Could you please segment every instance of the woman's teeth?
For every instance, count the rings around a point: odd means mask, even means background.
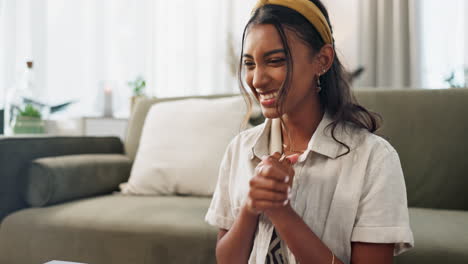
[[[275,98],[278,96],[278,92],[273,92],[271,93],[265,94],[261,94],[260,97],[261,100],[267,100]]]

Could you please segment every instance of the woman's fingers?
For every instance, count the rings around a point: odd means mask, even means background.
[[[258,175],[262,177],[268,178],[283,182],[287,182],[290,177],[290,173],[286,172],[282,169],[277,166],[269,164],[264,164],[259,170]]]
[[[277,192],[282,193],[286,193],[288,192],[289,184],[287,183],[270,178],[264,177],[260,177],[256,176],[250,180],[250,189],[254,188],[259,189],[265,189],[265,190]]]
[[[273,156],[268,156],[264,157],[257,167],[256,170],[256,174],[263,177],[275,179],[279,181],[289,182],[289,181],[294,175],[294,170],[289,162],[284,160],[280,161],[280,159]]]
[[[256,189],[256,188],[250,190],[249,195],[250,196],[252,200],[261,200],[275,202],[281,202],[281,203],[288,199],[288,194],[283,192],[274,192],[262,189]]]
[[[290,201],[286,200],[283,202],[276,202],[260,200],[251,200],[250,203],[250,205],[255,211],[260,212],[267,210],[275,209],[280,208],[286,206],[289,202]]]
[[[289,162],[292,165],[296,163],[297,163],[298,159],[299,159],[299,155],[297,154],[292,154],[294,155],[285,156],[285,160]]]
[[[277,152],[269,156],[264,156],[261,161],[257,166],[255,170],[255,176],[250,181],[249,201],[248,204],[249,208],[255,212],[258,212],[283,207],[287,205],[290,199],[291,181],[294,174],[293,164],[297,162],[298,155],[293,155],[285,157]]]
[[[281,157],[283,155],[278,152],[273,153],[272,155],[269,155],[275,159],[279,160]]]

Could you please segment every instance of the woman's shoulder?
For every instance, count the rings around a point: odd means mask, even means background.
[[[263,123],[258,125],[254,127],[252,127],[242,131],[233,138],[231,142],[231,147],[235,145],[247,146],[250,147],[254,145],[259,138],[263,133],[265,129],[265,122]]]
[[[383,136],[369,131],[367,129],[359,128],[349,127],[349,133],[347,133],[348,141],[352,143],[350,147],[360,153],[367,152],[369,155],[376,156],[395,154],[397,154],[397,152],[390,142]]]
[[[400,158],[396,150],[388,140],[382,136],[371,132],[365,129],[359,129],[359,131],[355,132],[354,137],[360,139],[353,142],[357,144],[351,150],[351,156],[352,160],[360,162],[366,168],[367,174],[376,174],[371,176],[372,178],[377,177],[386,177],[385,174],[389,177],[395,177],[395,175],[402,175]],[[387,170],[387,172],[381,173],[375,173],[381,170]]]
[[[250,160],[253,154],[253,148],[259,138],[264,130],[264,123],[259,125],[242,131],[235,136],[228,145],[225,152],[224,157],[222,162],[223,166],[230,167],[233,161],[246,160],[246,159]]]
[[[397,152],[396,150],[388,140],[384,138],[384,136],[373,133],[366,131],[366,137],[365,144],[367,144],[367,147],[371,150],[377,154],[381,154],[382,155],[394,153],[396,154]]]

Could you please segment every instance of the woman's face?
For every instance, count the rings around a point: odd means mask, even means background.
[[[260,103],[263,113],[266,118],[277,118],[280,116],[276,109],[278,92],[286,78],[287,67],[286,60],[287,60],[279,33],[273,25],[265,24],[253,25],[247,32],[244,45],[243,61],[245,74],[245,80]],[[322,72],[312,54],[311,48],[304,43],[295,33],[288,29],[284,29],[286,34],[293,62],[293,69],[291,82],[289,88],[290,89],[284,103],[284,112],[280,115],[289,114],[293,114],[315,104],[319,104],[316,82],[316,77],[317,73]]]

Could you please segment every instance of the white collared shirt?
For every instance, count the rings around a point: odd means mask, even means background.
[[[398,154],[386,140],[363,129],[357,129],[350,126],[338,126],[335,132],[335,137],[350,147],[350,152],[343,156],[339,156],[347,152],[347,148],[335,141],[331,136],[330,129],[325,129],[332,121],[328,114],[325,114],[310,141],[307,149],[293,166],[295,173],[292,189],[291,206],[309,227],[332,251],[343,263],[349,263],[351,258],[351,242],[355,241],[373,243],[395,243],[394,255],[398,255],[414,246],[414,241],[409,222],[405,183]],[[211,204],[205,219],[208,223],[222,229],[230,230],[246,199],[249,188],[249,180],[253,177],[253,173],[262,156],[268,154],[269,138],[271,120],[267,119],[263,124],[242,132],[234,138],[228,147],[220,167],[218,182]],[[260,216],[249,263],[264,264],[274,227],[268,218],[262,214]],[[288,259],[288,263],[297,263],[294,257],[283,240],[281,247]]]

